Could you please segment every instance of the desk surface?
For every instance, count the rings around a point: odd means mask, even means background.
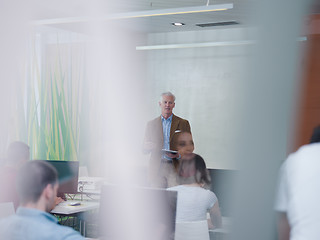
[[[59,214],[68,215],[86,211],[98,209],[99,207],[99,202],[80,201],[75,201],[80,203],[80,205],[76,206],[72,206],[71,207],[70,202],[76,202],[74,201],[66,201],[57,205],[51,212],[51,213],[55,214]]]

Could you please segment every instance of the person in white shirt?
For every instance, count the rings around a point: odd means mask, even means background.
[[[311,138],[310,144],[302,146],[294,153],[290,154],[281,167],[279,177],[279,183],[275,205],[275,209],[278,213],[279,217],[278,224],[278,232],[279,240],[316,240],[320,239],[320,219],[319,215],[320,211],[320,206],[319,202],[320,196],[319,190],[320,186],[320,127],[316,127]]]
[[[202,157],[194,153],[192,159],[182,159],[179,169],[179,173],[180,177],[178,181],[181,185],[169,188],[167,190],[173,190],[178,192],[177,206],[176,217],[176,221],[180,222],[199,221],[207,219],[207,212],[211,213],[210,214],[211,220],[210,228],[214,228],[221,227],[221,215],[218,200],[215,194],[211,191],[204,188],[205,184],[210,184],[205,162]],[[188,165],[188,172],[193,173],[193,177],[183,177],[187,174],[183,171],[186,169],[183,165]]]

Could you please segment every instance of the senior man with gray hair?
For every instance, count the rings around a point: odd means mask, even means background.
[[[161,94],[159,105],[162,112],[160,116],[148,122],[145,133],[144,144],[143,148],[145,153],[150,153],[149,178],[152,186],[167,188],[176,185],[176,173],[172,158],[176,158],[178,156],[171,156],[163,153],[162,149],[171,150],[176,150],[176,147],[172,141],[173,137],[176,132],[191,132],[190,125],[188,121],[173,114],[173,109],[175,106],[175,96],[170,92],[165,92]]]

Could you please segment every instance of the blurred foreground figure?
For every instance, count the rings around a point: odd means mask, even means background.
[[[99,240],[174,240],[175,228],[176,207],[177,203],[177,192],[173,191],[167,191],[166,189],[125,186],[123,185],[103,185],[100,200]]]
[[[178,192],[178,196],[176,218],[176,222],[183,222],[202,221],[207,219],[207,212],[209,211],[211,220],[212,221],[208,223],[210,228],[214,228],[221,227],[222,222],[220,210],[218,200],[215,194],[211,191],[203,188],[205,185],[210,183],[205,163],[202,157],[194,153],[192,159],[182,159],[181,163],[179,167],[179,182],[181,185],[169,188],[167,190],[173,190]]]
[[[17,141],[11,143],[8,148],[7,153],[7,158],[4,164],[0,169],[0,202],[13,202],[15,209],[19,206],[19,200],[18,195],[16,189],[16,180],[18,172],[20,168],[24,163],[28,161],[30,157],[29,146],[22,142]]]
[[[20,206],[17,210],[16,214],[4,219],[0,220],[0,239],[17,240],[58,240],[85,239],[77,232],[69,227],[59,225],[57,219],[49,213],[52,209],[54,205],[58,187],[57,174],[56,170],[50,164],[40,161],[32,161],[25,164],[19,171],[17,179],[17,187],[20,200]]]
[[[278,230],[279,240],[306,240],[304,239],[313,240],[320,239],[320,219],[319,215],[320,211],[320,206],[319,202],[320,196],[320,127],[316,127],[314,130],[309,144],[301,147],[294,153],[289,155],[285,162],[282,165],[280,171],[278,191],[275,205],[275,209],[279,212]]]
[[[175,133],[180,132],[191,132],[190,125],[188,121],[177,116],[173,114],[173,109],[175,106],[175,96],[171,92],[161,93],[161,98],[159,102],[159,105],[161,109],[161,116],[149,121],[146,128],[144,141],[143,148],[145,153],[151,153],[149,171],[149,177],[152,186],[157,187],[161,187],[165,188],[169,186],[176,185],[170,182],[173,178],[175,181],[175,170],[173,165],[172,158],[176,158],[178,154],[167,154],[162,152],[161,149],[171,150],[175,149],[172,139]]]

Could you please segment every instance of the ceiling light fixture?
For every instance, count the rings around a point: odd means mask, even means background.
[[[170,49],[189,48],[209,47],[234,46],[247,45],[251,45],[255,43],[255,41],[249,40],[241,40],[239,41],[234,41],[214,42],[210,42],[196,43],[176,44],[161,45],[145,46],[138,46],[137,45],[136,50],[159,50]]]
[[[32,23],[36,25],[48,25],[52,24],[73,23],[85,22],[96,21],[104,21],[112,19],[126,19],[135,18],[152,17],[157,16],[176,15],[181,14],[202,13],[216,11],[228,10],[233,8],[233,3],[229,3],[225,4],[221,4],[201,6],[185,7],[181,8],[161,9],[141,11],[112,14],[103,16],[89,17],[90,16],[84,17],[72,17],[52,19],[46,19],[33,21]]]
[[[182,26],[186,24],[179,22],[175,22],[171,24],[174,26]]]
[[[212,42],[192,43],[169,44],[165,45],[156,45],[142,46],[138,46],[137,45],[136,50],[160,50],[188,48],[192,48],[211,47],[216,47],[231,46],[252,45],[256,44],[256,40],[239,40],[237,41],[232,41]],[[303,36],[296,39],[297,41],[302,42],[306,41],[309,39],[305,36]]]
[[[222,4],[203,6],[197,6],[180,8],[162,9],[150,10],[146,11],[132,12],[116,14],[113,14],[109,17],[112,19],[117,19],[134,18],[149,17],[156,16],[173,15],[184,14],[195,13],[199,13],[215,11],[219,11],[228,10],[233,8],[233,4],[232,3],[228,3],[226,4]]]

